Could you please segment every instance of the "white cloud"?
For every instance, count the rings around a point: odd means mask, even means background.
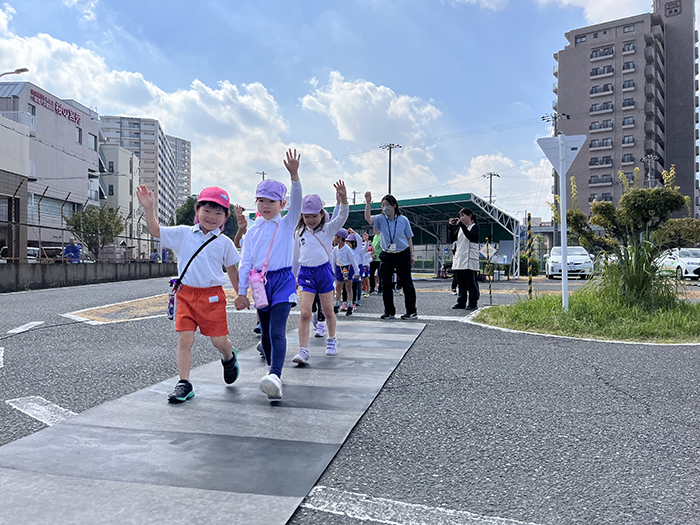
[[[9,24],[13,17],[16,12],[13,7],[5,3],[0,11],[0,35],[4,35],[9,33]]]
[[[650,12],[652,8],[652,0],[536,0],[539,5],[557,4],[561,7],[578,7],[583,8],[585,17],[588,22],[592,24],[603,22]]]
[[[425,127],[441,116],[440,111],[432,105],[417,98],[406,95],[398,95],[388,87],[376,85],[366,80],[347,82],[339,72],[333,71],[330,75],[328,84],[303,97],[301,101],[304,108],[327,116],[336,127],[340,139],[350,141],[360,141],[379,144],[388,141],[414,140],[425,136]]]
[[[75,8],[79,10],[82,14],[82,18],[86,21],[96,21],[96,17],[95,10],[100,0],[63,0],[63,4],[70,8]]]

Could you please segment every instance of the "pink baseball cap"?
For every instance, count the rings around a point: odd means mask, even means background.
[[[228,213],[230,209],[230,201],[228,193],[224,189],[217,187],[206,187],[199,194],[197,202],[212,202],[220,205],[226,209]]]

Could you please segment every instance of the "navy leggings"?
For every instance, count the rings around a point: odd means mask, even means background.
[[[286,355],[286,329],[287,321],[293,303],[285,302],[273,305],[269,310],[258,310],[259,317],[261,328],[261,337],[263,349],[267,363],[270,367],[270,372],[281,378],[283,365]]]

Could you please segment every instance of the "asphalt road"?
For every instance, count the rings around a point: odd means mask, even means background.
[[[347,500],[352,492],[385,503],[392,512],[409,503],[408,513],[390,523],[420,523],[405,517],[422,509],[446,509],[441,517],[455,511],[454,521],[438,518],[433,523],[638,524],[700,524],[700,347],[692,345],[639,345],[584,341],[512,333],[459,322],[464,312],[450,310],[454,300],[447,280],[418,281],[418,313],[428,325],[316,485],[336,490]],[[42,429],[43,425],[3,402],[8,399],[38,395],[76,413],[176,375],[174,353],[176,337],[166,317],[94,326],[62,317],[64,313],[165,293],[166,283],[160,279],[0,295],[0,346],[5,350],[0,376],[0,445]],[[365,524],[361,503],[338,515],[316,509],[311,499],[289,520],[291,525]],[[247,349],[258,341],[252,331],[254,315],[230,312],[229,322],[234,346]],[[527,281],[523,280],[493,283],[493,304],[506,304],[527,295]],[[196,337],[194,366],[218,359],[218,354],[204,337]],[[365,300],[357,315],[339,322],[361,322],[366,314],[382,314],[381,298],[373,296]],[[560,290],[561,282],[535,279],[535,290]],[[26,323],[44,321],[38,327],[15,335],[6,333]],[[488,287],[482,284],[482,305],[489,304]],[[403,313],[402,297],[396,295],[398,313]],[[289,328],[295,328],[299,316],[291,315]],[[487,521],[496,516],[510,521]],[[583,283],[571,281],[572,290]]]

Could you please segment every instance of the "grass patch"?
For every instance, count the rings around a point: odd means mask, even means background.
[[[700,306],[681,299],[669,307],[650,310],[637,306],[627,306],[609,300],[594,287],[586,286],[569,297],[569,312],[563,311],[561,294],[537,296],[531,300],[521,299],[512,305],[491,307],[482,311],[473,319],[477,322],[517,330],[592,339],[663,343],[700,343]]]

